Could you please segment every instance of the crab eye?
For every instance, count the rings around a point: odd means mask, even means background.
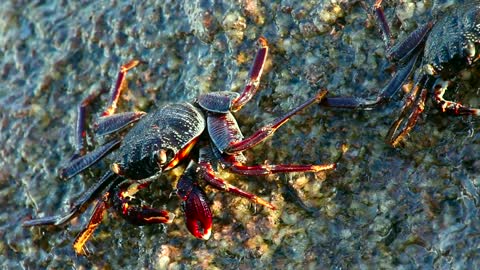
[[[164,164],[167,162],[167,151],[164,149],[159,150],[156,154],[155,153],[156,157],[158,163],[163,165]]]
[[[170,149],[160,149],[160,150],[154,153],[155,160],[156,160],[158,164],[162,166],[169,163],[174,157],[174,152]]]

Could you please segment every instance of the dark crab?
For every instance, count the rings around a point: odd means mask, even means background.
[[[217,165],[241,175],[263,175],[275,173],[302,172],[318,172],[335,168],[335,164],[315,165],[294,165],[290,164],[270,165],[245,165],[246,160],[242,153],[268,138],[294,115],[313,103],[318,102],[327,94],[324,89],[314,97],[259,130],[249,137],[244,138],[232,113],[242,108],[257,91],[268,51],[267,39],[259,38],[260,47],[252,66],[246,86],[241,94],[233,92],[217,92],[201,95],[194,101],[175,104],[168,104],[148,114],[140,112],[115,113],[121,91],[127,87],[125,78],[127,71],[138,65],[140,61],[134,60],[122,66],[109,105],[95,125],[95,132],[101,135],[110,134],[137,122],[121,139],[115,139],[87,154],[84,149],[86,108],[91,102],[95,95],[88,96],[79,107],[77,127],[77,152],[71,160],[61,171],[61,177],[67,179],[72,177],[83,171],[111,152],[113,161],[110,168],[96,184],[85,192],[66,215],[46,217],[25,221],[23,226],[54,225],[58,226],[66,223],[83,212],[92,202],[96,204],[88,224],[77,237],[74,243],[74,248],[77,253],[83,253],[85,244],[101,221],[107,209],[111,207],[129,222],[139,225],[166,223],[172,222],[174,215],[164,210],[134,204],[133,197],[139,190],[145,188],[162,173],[173,168],[184,159],[190,162],[176,184],[177,194],[182,202],[188,230],[197,238],[206,239],[210,238],[212,223],[212,214],[204,191],[197,181],[202,179],[212,187],[238,195],[271,209],[275,209],[274,205],[257,196],[232,185],[216,176]],[[199,152],[197,161],[191,159],[189,153],[194,147]]]
[[[462,105],[457,102],[448,101],[443,97],[450,84],[461,71],[470,67],[478,66],[480,43],[480,0],[471,1],[450,10],[440,18],[421,26],[402,41],[393,46],[388,24],[386,20],[381,6],[382,0],[376,0],[373,10],[381,28],[387,48],[387,57],[393,62],[398,64],[397,71],[376,99],[371,101],[353,97],[330,97],[323,100],[322,105],[334,107],[370,109],[389,100],[405,83],[414,69],[419,66],[420,71],[414,77],[414,86],[406,100],[400,115],[390,129],[387,135],[387,142],[395,147],[399,145],[403,137],[407,135],[415,125],[418,118],[424,110],[426,98],[429,94],[442,111],[456,115],[480,115],[480,110]]]

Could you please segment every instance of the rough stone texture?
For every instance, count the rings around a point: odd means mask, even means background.
[[[393,150],[382,140],[401,107],[403,95],[399,94],[392,102],[373,111],[357,112],[310,107],[301,117],[295,117],[267,142],[245,153],[251,163],[323,163],[335,160],[343,143],[349,147],[335,172],[280,175],[264,177],[238,177],[225,172],[225,179],[270,201],[278,207],[277,212],[253,206],[248,201],[207,188],[215,218],[212,238],[206,242],[195,239],[186,231],[178,200],[170,194],[182,167],[165,175],[142,195],[149,203],[175,211],[177,217],[171,226],[135,227],[110,213],[87,245],[91,253],[88,257],[76,256],[71,247],[74,238],[88,219],[89,211],[63,228],[23,228],[20,224],[31,216],[58,214],[67,210],[71,202],[98,179],[108,162],[66,182],[58,179],[57,170],[72,154],[76,107],[88,94],[111,87],[121,64],[139,57],[149,63],[129,73],[130,89],[122,97],[121,110],[145,110],[171,102],[190,100],[200,93],[224,90],[240,91],[256,51],[256,39],[262,35],[270,41],[271,52],[259,94],[236,116],[244,133],[248,134],[310,97],[322,86],[337,95],[374,96],[389,78],[383,43],[373,20],[363,8],[364,1],[327,0],[323,1],[216,1],[148,1],[132,5],[122,1],[5,1],[0,4],[0,200],[0,261],[3,268],[50,269],[216,269],[280,268],[284,269],[355,268],[471,268],[480,264],[479,173],[479,119],[446,116],[429,104],[424,116],[411,133],[404,147]],[[400,39],[448,7],[464,1],[410,1],[384,1],[387,16],[392,23],[393,34]],[[452,91],[453,98],[478,106],[478,71],[459,83],[458,91]],[[109,97],[103,94],[90,111],[97,116]],[[89,133],[89,150],[103,142]],[[295,189],[304,206],[291,194]]]

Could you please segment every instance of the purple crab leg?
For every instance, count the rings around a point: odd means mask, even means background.
[[[374,3],[373,9],[377,19],[377,21],[382,31],[382,36],[387,48],[388,48],[393,44],[393,40],[391,34],[389,26],[382,8],[381,4],[383,0],[376,0],[375,5]]]
[[[109,189],[115,183],[116,183],[119,177],[109,170],[98,182],[84,193],[75,203],[71,208],[68,213],[62,216],[53,216],[35,219],[25,221],[22,225],[26,227],[35,226],[39,226],[50,225],[59,226],[64,224],[85,211],[92,201],[99,197],[104,191]]]
[[[443,112],[447,112],[451,114],[458,115],[471,115],[480,116],[480,109],[474,108],[470,108],[459,103],[450,101],[444,99],[443,96],[448,88],[449,82],[439,79],[435,86],[435,92],[433,96],[434,101],[437,103]]]
[[[72,161],[77,158],[86,154],[85,144],[86,132],[86,128],[85,126],[88,113],[88,109],[93,101],[104,91],[98,91],[100,92],[95,92],[86,97],[80,104],[77,109],[76,133],[75,134],[76,148],[76,152],[71,158]]]
[[[326,97],[321,103],[322,106],[342,108],[359,109],[371,109],[388,101],[392,96],[396,94],[401,87],[409,77],[414,68],[421,53],[421,49],[433,25],[433,21],[421,26],[402,41],[392,46],[390,30],[381,6],[382,0],[377,0],[374,5],[374,12],[383,34],[383,38],[386,44],[387,50],[387,58],[393,62],[397,62],[400,66],[392,78],[380,92],[380,95],[374,100],[369,100],[361,98],[351,97]]]
[[[100,117],[94,125],[94,129],[96,134],[100,136],[107,135],[120,130],[128,125],[137,121],[143,117],[147,113],[139,111],[140,112],[132,112],[118,113],[108,116]]]
[[[272,136],[277,129],[284,124],[293,116],[301,111],[310,105],[314,103],[320,102],[326,95],[328,91],[326,90],[322,90],[314,97],[306,101],[306,102],[295,108],[288,113],[281,117],[277,119],[272,123],[263,127],[249,137],[240,141],[232,141],[226,149],[219,149],[229,154],[234,154],[245,150],[251,148],[256,145],[260,143],[269,137]]]
[[[93,165],[99,161],[103,157],[112,151],[116,147],[120,144],[121,140],[115,139],[90,152],[85,155],[70,161],[64,166],[60,170],[60,178],[66,180],[71,178],[85,170]]]
[[[395,95],[410,75],[414,68],[416,63],[419,56],[419,52],[411,57],[408,62],[397,71],[393,77],[382,90],[376,99],[377,100],[369,100],[361,98],[351,97],[325,97],[320,104],[327,107],[345,108],[354,109],[372,109],[377,106],[381,104],[385,103],[394,95]]]
[[[392,61],[397,62],[402,62],[409,58],[412,55],[416,54],[420,51],[424,44],[433,26],[433,22],[429,22],[421,26],[411,33],[403,40],[397,43],[392,47],[387,50],[387,58]]]
[[[258,40],[260,47],[257,53],[252,67],[251,68],[247,82],[245,87],[243,91],[238,98],[234,100],[233,105],[231,111],[235,112],[239,110],[254,96],[258,89],[259,82],[263,72],[264,67],[268,53],[268,42],[264,37],[260,37]]]

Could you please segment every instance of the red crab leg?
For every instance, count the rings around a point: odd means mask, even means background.
[[[434,99],[440,107],[443,112],[447,112],[456,115],[473,115],[480,116],[480,109],[474,108],[470,108],[459,103],[445,100],[443,96],[448,88],[449,82],[444,81],[440,80],[440,82],[436,82],[435,89]]]
[[[269,137],[273,135],[276,130],[285,123],[293,116],[301,111],[310,105],[314,103],[319,102],[325,97],[328,91],[326,90],[322,90],[314,97],[306,101],[306,102],[295,108],[285,115],[275,120],[272,124],[266,125],[249,137],[240,141],[233,142],[223,151],[229,154],[233,154],[239,152],[241,152],[254,146],[263,141]]]
[[[253,175],[251,176],[265,175],[279,173],[304,172],[318,172],[327,170],[331,170],[337,168],[335,163],[316,165],[289,164],[274,164],[256,165],[252,165],[248,166],[238,162],[229,163],[228,161],[222,160],[225,163],[230,165],[229,170],[235,173],[245,175]]]
[[[234,100],[231,110],[234,112],[239,110],[254,96],[257,91],[261,76],[262,76],[263,70],[268,53],[268,42],[264,37],[260,37],[258,40],[260,47],[255,58],[254,62],[249,74],[249,78],[243,91],[238,98]]]
[[[422,86],[415,86],[408,98],[403,109],[401,114],[391,127],[387,135],[387,142],[394,147],[397,147],[401,141],[411,130],[415,125],[419,117],[424,110],[426,97],[427,97],[427,90]],[[397,133],[398,128],[402,123],[405,116],[413,105],[413,109],[407,119],[407,122],[403,128]],[[417,93],[421,89],[420,95]]]
[[[138,180],[132,183],[128,181],[120,185],[114,189],[114,195],[112,199],[113,206],[118,213],[126,220],[131,223],[137,225],[142,225],[162,223],[171,223],[175,216],[174,214],[164,210],[155,209],[147,206],[138,206],[131,203],[131,201],[136,193],[140,190],[149,186],[152,181],[156,176],[153,178],[148,178],[144,180]]]
[[[108,192],[104,194],[103,198],[98,200],[94,210],[91,216],[87,225],[83,230],[79,233],[74,241],[73,246],[74,249],[77,254],[86,254],[84,246],[88,240],[102,221],[108,207],[107,204],[109,196]]]
[[[126,75],[129,70],[137,66],[141,63],[143,63],[142,61],[138,60],[132,60],[126,64],[122,65],[118,74],[117,80],[114,88],[111,94],[111,99],[107,108],[102,114],[102,116],[109,116],[115,113],[117,106],[118,101],[122,91],[127,88],[127,86]]]
[[[201,173],[204,179],[212,186],[220,190],[224,191],[246,198],[252,202],[258,204],[262,205],[274,210],[275,206],[259,197],[253,194],[247,192],[235,186],[228,183],[224,180],[216,176],[211,164],[207,162],[198,163],[201,169]]]

